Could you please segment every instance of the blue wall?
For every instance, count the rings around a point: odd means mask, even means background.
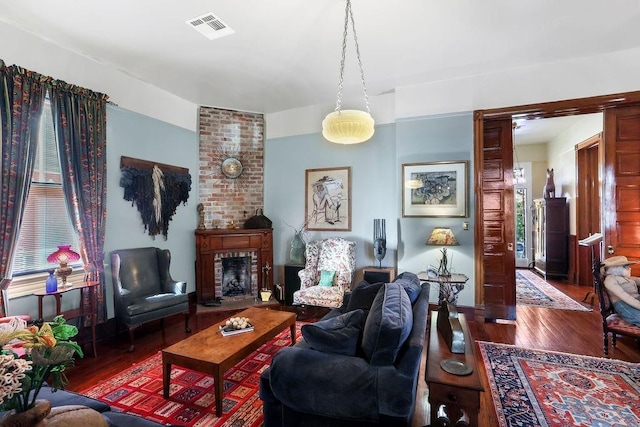
[[[460,305],[473,305],[473,224],[471,220],[474,214],[473,181],[473,124],[472,114],[420,118],[377,127],[374,137],[366,143],[348,146],[332,144],[326,141],[320,133],[269,139],[265,145],[265,213],[274,223],[274,246],[275,282],[283,281],[283,266],[289,259],[289,245],[294,232],[287,224],[299,228],[304,221],[305,169],[351,166],[352,232],[325,232],[311,231],[307,233],[307,240],[314,240],[332,235],[341,236],[357,242],[356,265],[358,272],[355,280],[361,280],[361,268],[378,264],[373,255],[373,218],[385,218],[387,229],[387,253],[382,266],[396,266],[399,272],[406,271],[418,272],[426,269],[427,265],[436,263],[439,253],[438,248],[425,246],[426,239],[434,226],[451,226],[461,245],[452,249],[454,271],[469,275],[470,279],[459,300]],[[402,163],[444,161],[463,160],[469,161],[468,190],[468,218],[402,218]],[[462,231],[463,221],[470,221],[469,231]],[[431,290],[431,301],[437,300],[437,291]]]
[[[172,256],[171,272],[174,279],[187,281],[189,291],[195,291],[195,242],[194,231],[197,225],[198,169],[198,139],[196,133],[146,116],[109,105],[107,111],[107,211],[105,251],[107,290],[106,298],[109,318],[113,317],[113,304],[109,258],[109,252],[116,249],[136,247],[155,246],[171,250]],[[167,241],[161,236],[153,238],[146,234],[136,207],[123,199],[124,191],[120,184],[120,156],[131,157],[188,168],[192,179],[192,186],[187,205],[180,205],[170,223]],[[29,313],[33,318],[37,318],[37,296],[26,296],[9,300],[10,314]],[[69,292],[63,299],[63,310],[77,307],[79,300],[79,292]],[[44,318],[51,318],[55,311],[54,298],[44,298]]]
[[[450,226],[461,244],[449,250],[454,270],[470,277],[468,285],[460,295],[459,305],[473,305],[473,231],[474,227],[473,166],[473,115],[468,114],[419,118],[376,127],[375,137],[363,144],[347,146],[328,143],[320,133],[270,139],[265,142],[264,212],[274,223],[274,281],[283,282],[283,265],[289,261],[289,245],[294,231],[287,224],[299,228],[305,220],[304,187],[306,169],[351,166],[352,232],[307,232],[307,240],[315,240],[336,234],[357,242],[356,261],[357,271],[356,280],[361,280],[362,268],[378,264],[373,254],[373,219],[386,218],[387,234],[387,253],[382,266],[395,266],[399,271],[421,272],[430,264],[437,264],[439,249],[424,245],[433,226]],[[107,261],[110,251],[122,248],[153,246],[170,249],[172,253],[172,274],[174,278],[188,281],[188,291],[195,291],[195,246],[194,231],[197,225],[198,165],[199,150],[197,133],[117,107],[109,106],[107,122],[108,190],[105,253]],[[119,185],[121,155],[189,168],[192,178],[192,187],[188,204],[179,206],[170,224],[167,240],[160,236],[154,239],[146,234],[136,208],[123,199],[123,190]],[[402,218],[402,164],[454,160],[469,160],[468,190],[468,218]],[[22,313],[37,315],[37,297],[29,296],[10,300],[11,314]],[[108,317],[113,317],[111,277],[107,264],[107,295]],[[73,293],[63,299],[63,309],[73,307],[77,302]],[[46,300],[45,317],[52,316],[54,308],[52,299]],[[469,222],[469,231],[461,231],[464,220]],[[431,292],[431,301],[438,300],[435,287]]]

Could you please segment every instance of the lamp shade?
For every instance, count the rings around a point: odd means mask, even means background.
[[[333,143],[346,144],[355,144],[367,141],[372,137],[375,131],[374,127],[375,121],[368,112],[357,110],[339,110],[331,113],[326,116],[322,123],[323,130],[322,133],[325,139]]]
[[[47,257],[47,261],[51,263],[56,263],[65,264],[76,261],[80,259],[80,255],[72,250],[71,249],[71,245],[60,245],[56,251],[51,254]]]
[[[459,245],[458,241],[453,233],[450,228],[440,227],[434,228],[427,241],[425,245],[444,246],[452,246]]]

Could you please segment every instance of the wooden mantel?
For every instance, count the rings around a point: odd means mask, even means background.
[[[273,268],[273,250],[272,229],[199,229],[195,231],[196,243],[196,284],[197,302],[200,303],[216,300],[216,285],[222,285],[215,282],[222,279],[215,277],[215,255],[220,253],[233,252],[255,252],[257,256],[257,267],[258,289],[267,288],[273,292],[273,269],[268,272],[268,283],[263,284],[263,266]]]

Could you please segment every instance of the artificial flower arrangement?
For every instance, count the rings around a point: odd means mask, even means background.
[[[78,334],[78,330],[75,326],[67,324],[63,316],[56,316],[52,322],[46,322],[40,327],[34,325],[29,327],[24,320],[16,318],[0,327],[0,344],[3,348],[0,352],[0,410],[14,410],[19,413],[34,407],[38,394],[46,380],[51,379],[50,384],[52,391],[64,388],[68,382],[64,371],[74,365],[74,353],[83,358],[83,352],[79,345],[69,339]]]

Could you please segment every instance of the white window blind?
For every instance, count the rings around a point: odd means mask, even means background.
[[[46,100],[42,116],[38,141],[38,146],[32,179],[19,237],[17,249],[14,257],[13,272],[14,276],[40,272],[57,268],[46,260],[47,256],[55,251],[58,245],[71,244],[74,251],[79,251],[79,239],[72,226],[64,201],[60,169],[60,164],[54,132],[52,115],[49,101]]]

